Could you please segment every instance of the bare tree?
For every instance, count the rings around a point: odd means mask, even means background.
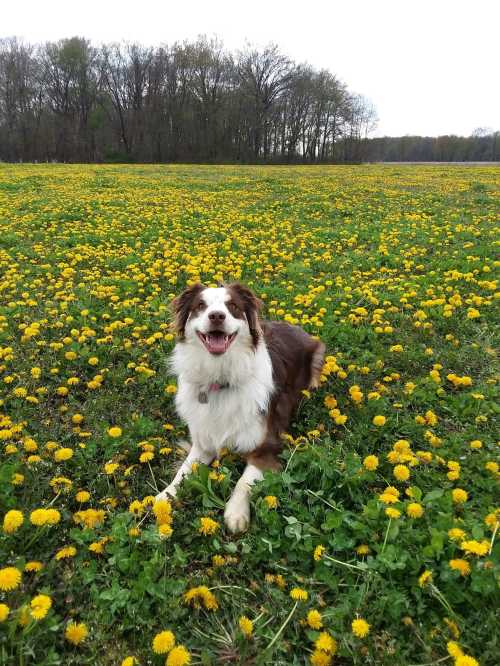
[[[269,124],[272,107],[287,90],[291,82],[293,74],[292,62],[285,56],[280,53],[277,45],[272,45],[260,52],[251,48],[239,53],[237,64],[237,72],[240,84],[240,90],[248,106],[250,122],[250,135],[253,146],[253,156],[257,159],[261,154],[265,161],[269,153]]]
[[[17,159],[24,160],[37,159],[39,152],[38,142],[44,101],[44,92],[41,80],[41,71],[40,64],[35,56],[35,49],[15,38],[0,40],[0,139],[7,159]]]

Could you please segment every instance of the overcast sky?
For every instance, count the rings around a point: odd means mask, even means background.
[[[88,37],[95,43],[124,40],[153,45],[195,38],[198,34],[218,35],[230,50],[241,48],[247,40],[256,46],[275,41],[294,60],[330,70],[347,83],[351,91],[364,94],[376,107],[379,120],[374,136],[411,134],[432,135],[451,133],[468,135],[477,127],[500,129],[499,41],[500,4],[498,0],[303,0],[84,0],[77,2],[61,0],[1,0],[0,37],[19,36],[30,42],[42,42],[76,35]]]

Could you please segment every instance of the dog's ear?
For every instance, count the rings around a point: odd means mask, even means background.
[[[200,294],[205,288],[202,284],[195,284],[188,288],[173,300],[172,304],[175,320],[175,328],[178,335],[181,340],[184,339],[186,323],[193,308],[194,302]]]
[[[251,334],[254,347],[256,347],[261,337],[261,328],[259,322],[259,314],[263,304],[261,300],[257,298],[253,292],[247,287],[239,283],[234,283],[228,286],[230,290],[237,295],[239,301],[243,304],[243,308]]]

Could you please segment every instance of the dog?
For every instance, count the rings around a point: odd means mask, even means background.
[[[178,380],[178,389],[175,400],[178,414],[188,425],[191,442],[189,453],[171,483],[156,498],[175,497],[182,478],[190,473],[194,462],[210,464],[224,447],[246,459],[246,467],[225,507],[225,523],[231,533],[245,532],[250,522],[250,494],[252,484],[263,478],[263,471],[280,469],[279,455],[283,445],[282,435],[286,430],[305,389],[318,387],[324,360],[325,345],[299,327],[283,322],[261,320],[259,316],[262,303],[248,288],[236,282],[223,287],[206,287],[198,283],[190,287],[173,301],[177,342],[170,359],[171,367]]]

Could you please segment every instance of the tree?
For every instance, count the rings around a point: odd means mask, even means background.
[[[285,56],[280,53],[277,45],[270,45],[261,52],[257,50],[248,48],[244,51],[239,53],[236,68],[241,94],[247,106],[248,112],[249,133],[253,151],[253,156],[256,160],[261,156],[266,160],[269,154],[269,129],[273,106],[286,91],[290,85],[293,75],[293,69],[291,61]]]
[[[47,43],[40,53],[44,92],[53,116],[53,126],[56,136],[55,153],[60,161],[77,160],[91,160],[96,158],[89,123],[90,113],[96,103],[99,84],[96,67],[98,54],[87,39],[76,37],[69,39],[63,39],[56,43]]]
[[[331,72],[293,62],[273,44],[259,50],[248,45],[233,57],[218,39],[201,36],[195,40],[152,48],[137,44],[108,44],[97,48],[80,36],[35,47],[15,38],[0,40],[0,160],[122,161],[143,161],[348,162],[371,160],[494,160],[500,157],[500,134],[487,128],[477,128],[470,137],[389,137],[369,139],[378,121],[372,104],[361,95],[355,94]]]
[[[25,160],[37,159],[40,147],[38,144],[41,119],[44,101],[44,90],[41,84],[40,65],[35,56],[34,47],[27,45],[15,38],[0,40],[0,142],[3,147],[4,159],[17,160]]]

